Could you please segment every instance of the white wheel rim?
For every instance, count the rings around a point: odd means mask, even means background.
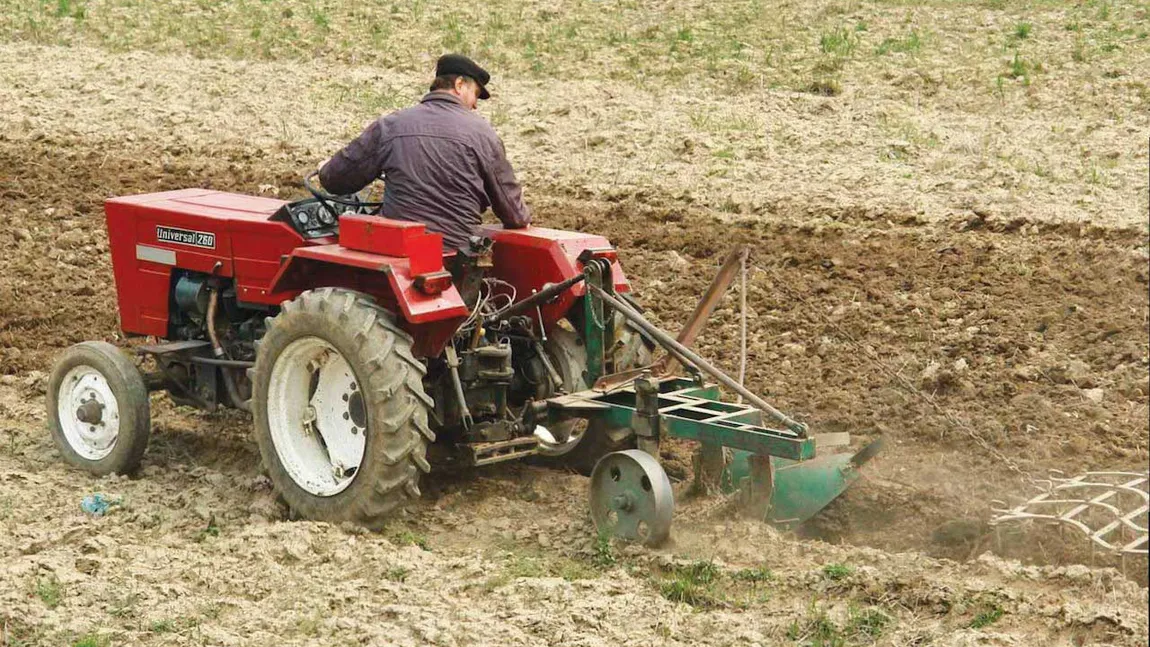
[[[57,412],[62,432],[71,449],[84,459],[94,461],[102,460],[113,451],[119,432],[120,419],[117,400],[104,375],[91,366],[81,365],[73,368],[64,376],[57,393]]]
[[[310,494],[323,497],[336,495],[350,485],[361,467],[366,447],[366,408],[358,380],[345,357],[329,343],[317,337],[304,337],[291,342],[276,359],[269,378],[267,402],[267,417],[272,441],[279,460],[294,482]]]

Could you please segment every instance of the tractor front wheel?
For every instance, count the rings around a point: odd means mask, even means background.
[[[150,431],[150,413],[148,392],[142,376],[134,363],[117,348],[106,342],[89,341],[77,344],[67,349],[54,365],[48,384],[47,397],[50,430],[54,441],[66,461],[95,475],[132,473],[138,466],[147,446]]]
[[[309,519],[333,522],[347,521],[378,529],[390,512],[419,496],[418,479],[431,468],[426,459],[426,445],[435,439],[427,420],[433,404],[421,385],[426,368],[411,354],[412,339],[396,325],[391,315],[366,295],[348,290],[327,288],[305,292],[291,302],[285,302],[279,315],[269,321],[253,371],[253,412],[259,453],[274,485],[295,514]]]

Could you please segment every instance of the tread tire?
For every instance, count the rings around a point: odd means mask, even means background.
[[[601,457],[613,452],[636,448],[635,434],[628,428],[613,428],[599,422],[588,422],[582,438],[576,445],[563,454],[547,456],[542,454],[538,457],[543,464],[567,468],[589,476]],[[589,388],[582,371],[586,366],[586,351],[577,333],[557,328],[549,337],[546,347],[564,381],[564,389],[569,393]],[[652,353],[645,340],[617,313],[616,318],[616,330],[623,330],[624,344],[618,355],[621,361],[618,371],[652,364]]]
[[[268,320],[267,331],[260,342],[256,363],[252,371],[254,429],[263,464],[273,484],[295,516],[318,521],[354,523],[377,530],[396,509],[420,497],[419,477],[431,469],[426,459],[426,446],[436,438],[428,422],[433,403],[421,384],[426,368],[412,353],[412,338],[396,324],[393,316],[366,294],[344,289],[324,288],[304,292],[292,301],[283,302],[280,314]],[[362,388],[367,416],[366,443],[363,460],[353,481],[343,490],[331,496],[317,496],[298,486],[280,462],[267,418],[269,381],[275,361],[289,344],[302,337],[317,337],[331,344],[346,359]]]
[[[149,394],[142,375],[134,363],[114,345],[101,341],[86,341],[69,347],[57,360],[53,367],[47,386],[47,403],[49,427],[54,442],[67,463],[98,476],[110,474],[132,474],[138,467],[146,450],[150,433],[150,409]],[[114,447],[108,455],[98,460],[90,460],[79,455],[68,442],[61,426],[58,409],[59,390],[65,377],[73,368],[84,365],[93,368],[103,376],[116,399],[120,415],[120,425]]]

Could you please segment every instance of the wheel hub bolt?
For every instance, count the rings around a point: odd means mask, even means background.
[[[611,498],[611,504],[614,509],[620,511],[629,511],[632,506],[630,499],[631,498],[624,494],[618,494]]]
[[[76,411],[77,419],[84,423],[91,425],[101,424],[102,420],[102,413],[105,406],[94,399],[85,402],[78,407]]]

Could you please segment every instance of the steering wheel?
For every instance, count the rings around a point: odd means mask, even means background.
[[[315,197],[318,202],[332,217],[337,219],[342,212],[338,210],[335,205],[351,206],[359,213],[361,209],[376,210],[382,208],[383,202],[375,201],[368,201],[361,199],[360,194],[353,194],[349,196],[337,196],[329,193],[313,184],[312,179],[318,176],[318,170],[314,170],[305,176],[303,182],[305,188]]]

